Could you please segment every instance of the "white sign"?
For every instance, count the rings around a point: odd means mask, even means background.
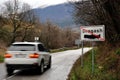
[[[36,37],[34,38],[36,42],[37,41],[39,40],[39,37]]]
[[[103,25],[98,25],[100,26],[97,25],[95,26],[82,26],[80,27],[81,33],[81,40],[88,41],[105,41],[105,26]]]
[[[76,45],[81,44],[81,40],[80,39],[76,39],[75,42]]]

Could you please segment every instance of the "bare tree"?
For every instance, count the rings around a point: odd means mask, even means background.
[[[42,24],[44,25],[40,27],[41,29],[40,28],[41,32],[40,37],[40,41],[44,43],[47,47],[54,49],[57,48],[61,48],[66,46],[69,47],[74,46],[75,39],[79,38],[76,36],[80,36],[78,34],[74,33],[74,31],[70,28],[61,28],[53,24],[49,21],[48,21],[44,24]]]
[[[17,0],[11,0],[13,1],[8,1],[4,4],[5,6],[5,8],[3,16],[6,17],[7,21],[6,19],[6,24],[9,24],[12,28],[11,35],[12,39],[11,37],[11,43],[15,42],[16,38],[21,37],[21,41],[24,41],[25,39],[28,35],[28,31],[33,28],[35,24],[37,19],[34,14],[34,13],[31,9],[30,5],[29,5],[25,3],[23,4],[21,3]],[[22,34],[19,33],[21,32]]]
[[[58,48],[62,46],[61,43],[62,45],[61,40],[61,38],[60,40],[62,33],[61,35],[61,30],[58,26],[54,25],[49,21],[47,21],[43,26],[41,29],[41,31],[40,40],[44,43],[45,43],[46,46],[50,48]]]

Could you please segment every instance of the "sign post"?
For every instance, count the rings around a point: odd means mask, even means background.
[[[94,69],[95,63],[94,59],[95,61],[94,57],[95,59],[94,55],[95,57],[94,50],[95,49],[93,49],[92,50],[92,74],[94,74]],[[93,41],[92,44],[92,48],[93,48],[95,47],[94,46]]]
[[[80,30],[81,30],[81,39],[82,41],[92,41],[92,48],[94,47],[94,44],[93,43],[94,41],[105,41],[105,26],[104,25],[96,25],[96,26],[84,26],[84,27],[80,27]],[[94,57],[94,49],[92,49],[92,75],[94,72],[95,61],[94,60],[95,60],[95,57]],[[83,65],[83,49],[82,49],[81,65]],[[83,45],[82,45],[83,46]],[[83,48],[83,47],[82,47]]]
[[[84,64],[83,63],[83,51],[84,47],[83,44],[84,46],[84,41],[82,41],[82,51],[81,62],[81,66],[82,68]]]

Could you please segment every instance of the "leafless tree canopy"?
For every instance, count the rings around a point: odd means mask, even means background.
[[[12,1],[8,1],[4,3],[4,10],[1,12],[3,12],[2,16],[7,19],[5,20],[4,21],[4,22],[7,26],[8,24],[10,28],[11,26],[11,32],[10,30],[11,38],[10,37],[11,42],[10,43],[16,42],[14,41],[18,38],[22,41],[24,41],[27,36],[28,33],[31,28],[32,30],[32,28],[35,24],[37,20],[37,19],[34,14],[35,13],[31,11],[30,5],[29,5],[25,3],[21,3],[17,0],[10,0]]]
[[[50,48],[56,48],[65,47],[68,46],[66,47],[70,46],[68,47],[74,46],[74,44],[75,40],[79,38],[79,35],[75,33],[74,32],[71,28],[65,28],[63,29],[57,26],[52,24],[52,23],[48,21],[49,22],[47,22],[41,27],[40,28],[41,31],[39,37],[40,35],[40,41],[44,43],[46,43],[44,44]]]

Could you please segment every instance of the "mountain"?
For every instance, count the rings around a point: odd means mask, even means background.
[[[73,7],[68,3],[64,3],[62,4],[51,6],[44,8],[39,8],[33,9],[35,13],[39,18],[41,22],[46,22],[48,20],[57,25],[63,27],[67,26],[71,26],[71,27],[75,25],[75,24],[72,18],[73,18],[72,15],[73,11]]]

